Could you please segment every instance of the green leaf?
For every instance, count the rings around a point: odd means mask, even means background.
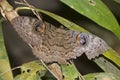
[[[46,69],[43,65],[44,64],[40,63],[40,61],[31,61],[33,62],[25,63],[21,66],[21,72],[24,73],[34,72],[37,73],[38,72],[39,73],[40,71],[40,74],[39,74],[41,77],[44,76],[47,70]]]
[[[120,56],[117,52],[112,49],[110,49],[103,54],[106,58],[107,58],[114,62],[116,64],[118,64],[116,65],[120,67]]]
[[[56,20],[63,25],[71,30],[80,31],[85,32],[89,32],[85,30],[85,29],[78,25],[64,18],[49,12],[44,10],[39,9],[36,11],[39,11],[51,17]]]
[[[73,64],[69,64],[67,65],[61,65],[62,71],[64,76],[64,80],[85,80],[81,74],[80,76],[80,74],[76,68]]]
[[[113,0],[115,1],[120,4],[120,0]]]
[[[39,76],[39,74],[38,76],[35,72],[31,72],[29,73],[24,73],[16,76],[14,80],[41,80]]]
[[[0,19],[0,80],[13,80],[13,76],[11,71],[9,70],[11,69],[10,66],[10,65],[7,53],[6,52],[4,41],[2,30],[2,27],[1,22],[2,22]]]
[[[103,70],[108,73],[112,73],[118,76],[120,76],[120,69],[117,67],[112,63],[110,61],[103,57],[99,57],[99,58],[94,59],[94,62]]]
[[[113,15],[112,13],[107,7],[101,0],[62,0],[60,1],[64,3],[79,13],[89,18],[98,24],[107,29],[111,31],[120,39],[120,27],[116,19]]]
[[[110,73],[90,73],[92,74],[88,74],[84,76],[85,80],[120,80],[120,78],[114,74]]]
[[[35,71],[39,70],[42,71],[46,71],[46,69],[42,64],[40,61],[33,61],[31,62],[30,62],[22,64],[21,69],[23,71],[28,72],[26,70],[30,68],[32,70],[30,71]]]
[[[33,62],[25,63],[21,66],[21,74],[17,75],[15,78],[15,80],[41,80],[41,76],[42,78],[45,74],[47,70],[46,69],[40,62],[41,61],[31,61]]]

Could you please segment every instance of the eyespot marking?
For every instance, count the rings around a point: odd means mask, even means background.
[[[77,42],[83,45],[87,44],[86,43],[86,36],[85,35],[81,33],[82,34],[78,34],[76,38]]]
[[[44,32],[45,28],[45,24],[44,26],[43,22],[40,21],[36,23],[35,26],[35,31],[38,32],[42,32],[40,33]]]

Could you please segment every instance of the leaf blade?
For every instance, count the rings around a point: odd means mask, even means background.
[[[120,67],[120,56],[117,52],[112,49],[109,49],[109,51],[105,52],[103,55],[107,58],[111,60],[115,63]]]
[[[117,76],[111,73],[92,73],[90,74],[84,75],[85,80],[119,80],[120,78]]]
[[[112,13],[107,7],[101,0],[93,0],[95,1],[91,0],[62,0],[60,1],[64,3],[79,13],[87,17],[92,20],[106,29],[107,29],[111,31],[120,39],[120,27],[116,19]]]
[[[120,0],[113,0],[116,2],[120,4]]]
[[[100,57],[93,60],[99,67],[100,65],[100,68],[104,71],[108,73],[112,73],[118,76],[120,75],[120,69],[113,64],[111,63],[112,62],[103,57]]]

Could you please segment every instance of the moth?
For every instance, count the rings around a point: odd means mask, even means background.
[[[60,64],[67,64],[67,60],[68,61],[72,59],[75,59],[83,54],[87,54],[86,55],[90,60],[94,58],[99,56],[99,55],[103,53],[109,49],[109,47],[104,40],[103,40],[95,35],[94,35],[90,33],[81,32],[69,30],[61,28],[58,28],[49,23],[45,22],[44,22],[41,20],[39,20],[36,18],[25,16],[18,16],[11,21],[13,26],[17,32],[24,41],[31,46],[33,53],[35,56],[46,63],[51,63],[56,62]]]

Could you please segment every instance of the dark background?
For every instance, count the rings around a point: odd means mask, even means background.
[[[98,36],[102,38],[113,48],[118,52],[120,53],[120,42],[116,36],[112,33],[111,32],[106,30],[102,28],[94,22],[87,18],[79,14],[64,4],[62,3],[58,0],[27,0],[30,4],[38,8],[40,8],[57,14],[74,22],[82,26],[86,29],[92,33],[97,35]],[[20,65],[26,62],[31,62],[29,61],[37,60],[33,54],[32,54],[31,50],[27,44],[19,37],[9,22],[3,22],[3,29],[5,41],[6,47],[10,60],[12,68]],[[81,57],[76,60],[75,61],[76,65],[81,73],[84,74],[92,72],[95,72],[102,71],[96,64],[91,61],[88,60],[85,55],[82,55]],[[117,19],[120,24],[120,4],[117,3],[112,0],[102,0],[110,9]],[[51,18],[43,14],[41,14],[44,21],[51,23],[56,26],[60,26],[60,24]],[[18,13],[21,15],[34,16],[30,11],[22,11]],[[11,5],[15,8],[18,6],[22,6],[14,3],[15,0],[9,0],[8,0]],[[18,0],[16,0],[16,1],[20,1]]]

